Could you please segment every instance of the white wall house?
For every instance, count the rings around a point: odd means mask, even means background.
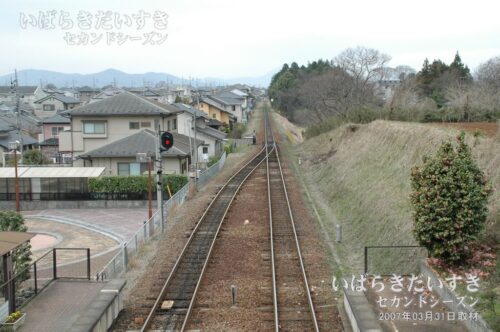
[[[194,135],[188,136],[185,131],[179,129],[179,122],[183,127],[190,117],[185,110],[181,110],[173,105],[165,105],[147,99],[129,92],[125,92],[76,108],[67,112],[71,120],[71,130],[59,133],[59,151],[73,154],[74,166],[101,166],[106,167],[105,174],[122,175],[134,175],[144,170],[145,165],[139,165],[135,160],[136,153],[154,153],[157,141],[155,134],[158,128],[163,131],[171,131],[175,134],[174,139],[174,147],[164,154],[164,173],[186,174],[193,147],[203,145],[204,141],[198,138],[195,144]]]

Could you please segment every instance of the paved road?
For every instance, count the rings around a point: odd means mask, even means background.
[[[38,218],[35,219],[47,218],[51,220],[70,223],[81,226],[116,237],[115,239],[122,242],[127,240],[134,235],[134,234],[147,219],[147,209],[133,208],[135,209],[57,209],[33,211],[23,211],[23,215],[29,219],[30,216]]]

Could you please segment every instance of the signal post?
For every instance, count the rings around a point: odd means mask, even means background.
[[[172,133],[168,132],[161,132],[158,126],[158,131],[156,147],[156,159],[155,157],[157,163],[156,168],[157,172],[157,204],[160,211],[162,232],[164,232],[164,221],[163,198],[162,172],[162,160],[161,153],[168,150],[172,147],[174,143],[174,139]]]

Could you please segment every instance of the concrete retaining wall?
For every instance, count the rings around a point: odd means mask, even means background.
[[[345,310],[349,318],[353,332],[367,331],[374,332],[381,332],[383,331],[372,307],[369,303],[364,293],[365,292],[356,292],[344,289],[344,302]]]
[[[105,208],[147,208],[148,204],[148,200],[91,200],[73,201],[66,200],[62,201],[21,201],[21,211],[29,211],[53,209],[82,209]],[[15,210],[15,201],[0,201],[0,210]],[[156,200],[153,200],[153,206],[156,207]]]
[[[437,293],[442,301],[452,301],[445,303],[450,310],[456,313],[460,312],[464,312],[468,315],[476,312],[474,309],[469,306],[462,306],[458,307],[457,305],[459,301],[456,294],[445,286],[441,287],[443,288],[438,287],[438,281],[439,277],[429,268],[425,262],[420,262],[420,272],[425,279],[430,278],[433,291]],[[468,319],[461,322],[471,331],[478,332],[491,332],[487,324],[478,313],[477,320],[472,320]]]
[[[108,282],[108,285],[103,288],[98,296],[91,304],[87,306],[73,326],[72,326],[71,331],[76,332],[106,332],[117,317],[119,313],[123,308],[123,300],[121,292],[126,283],[125,279],[115,279]]]

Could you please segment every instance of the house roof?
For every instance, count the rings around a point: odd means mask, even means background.
[[[157,97],[161,96],[160,94],[149,89],[138,88],[134,88],[132,89],[128,89],[129,92],[143,96],[148,97]]]
[[[71,116],[106,116],[111,115],[115,116],[120,115],[153,115],[168,114],[172,112],[163,104],[154,102],[129,92],[125,91],[117,95],[66,111],[64,114],[68,114]]]
[[[34,94],[38,87],[36,86],[18,86],[17,88],[17,92],[21,94]],[[0,94],[4,94],[13,93],[13,91],[10,85],[8,86],[0,86]]]
[[[224,91],[217,95],[217,97],[221,98],[225,98],[239,100],[244,100],[245,98],[245,96],[238,94],[237,94],[232,91]]]
[[[37,234],[33,233],[13,231],[2,231],[0,234],[0,255],[2,256],[8,253],[24,243],[28,242],[32,238]]]
[[[181,111],[190,113],[192,115],[196,115],[196,117],[201,117],[208,118],[207,114],[189,105],[188,105],[181,103],[176,103],[172,104],[172,105]]]
[[[207,104],[214,107],[223,112],[230,114],[229,112],[224,109],[223,104],[221,104],[222,101],[220,102],[212,98],[214,97],[212,96],[201,97],[201,102],[205,102]]]
[[[213,128],[206,126],[208,127],[201,128],[197,126],[197,130],[202,133],[214,138],[218,140],[222,140],[226,138],[227,135],[224,133],[220,131]]]
[[[248,96],[248,94],[238,89],[234,89],[230,91],[232,93],[244,98]]]
[[[6,149],[10,148],[9,147],[9,142],[13,142],[17,140],[19,140],[19,136],[17,132],[17,130],[11,130],[5,135],[0,136],[0,146],[4,147]],[[24,146],[37,144],[39,142],[30,136],[29,136],[22,134],[23,144]]]
[[[92,100],[99,100],[104,99],[123,93],[125,90],[115,87],[107,87],[92,98]]]
[[[240,105],[243,103],[242,99],[244,99],[230,92],[224,92],[216,96],[209,96],[212,98],[218,101],[223,104],[228,105]]]
[[[51,137],[53,138],[49,138],[39,143],[40,146],[59,146],[59,141],[58,137]]]
[[[13,126],[9,123],[5,121],[0,118],[0,132],[3,132],[13,130]]]
[[[94,158],[135,157],[139,153],[147,153],[151,155],[154,155],[156,147],[156,142],[157,138],[155,133],[146,129],[138,132],[129,136],[108,144],[96,149],[83,154],[79,155],[80,158],[84,158],[89,157]],[[176,133],[172,133],[174,137],[174,146],[166,152],[162,152],[162,156],[170,157],[185,156],[190,155],[189,142],[189,137]],[[204,143],[200,140],[197,140],[198,145]]]
[[[53,93],[55,94],[50,94],[35,101],[35,103],[40,103],[50,98],[53,98],[58,100],[66,104],[78,104],[81,102],[80,101],[76,99],[65,95],[60,93]]]
[[[104,171],[106,167],[18,167],[18,176],[21,178],[84,178],[99,177]],[[2,167],[0,170],[0,178],[15,178],[15,167]]]
[[[210,118],[207,125],[210,126],[222,126],[223,123],[219,121],[216,119]]]
[[[21,124],[21,128],[25,131],[29,132],[31,134],[37,134],[41,132],[41,129],[39,125],[41,123],[41,119],[25,111],[21,111],[21,114],[19,118]],[[12,112],[5,112],[0,114],[0,120],[8,124],[13,127],[17,127],[18,119],[16,115]]]
[[[9,111],[14,112],[17,106],[15,101],[5,100],[0,102],[0,111]],[[28,103],[24,102],[20,102],[19,107],[21,111],[25,111],[32,112],[34,111],[34,108]]]
[[[44,124],[68,124],[72,121],[67,117],[63,116],[60,114],[56,114],[56,115],[46,118],[41,122]]]
[[[84,86],[76,89],[78,90],[76,91],[81,92],[100,92],[100,90],[99,89],[95,89],[91,87],[87,86]]]

